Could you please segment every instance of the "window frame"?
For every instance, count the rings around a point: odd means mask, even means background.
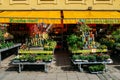
[[[44,1],[38,0],[38,4],[56,4],[57,2],[57,0],[49,1]]]
[[[73,3],[77,4],[78,3],[85,4],[85,0],[78,1],[70,0],[72,1],[66,0],[66,3],[69,4],[73,4]]]
[[[29,0],[21,1],[16,1],[10,0],[10,4],[29,4]]]
[[[113,0],[106,1],[102,0],[104,1],[100,1],[94,0],[94,4],[112,4]]]
[[[0,4],[2,4],[2,0],[0,0]]]

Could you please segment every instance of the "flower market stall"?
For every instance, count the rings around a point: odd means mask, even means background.
[[[47,32],[41,32],[43,33],[39,32],[36,32],[35,30],[36,33],[28,39],[26,39],[26,43],[23,44],[20,48],[18,52],[18,55],[13,59],[11,64],[15,65],[19,65],[19,72],[21,72],[21,71],[25,65],[44,65],[45,68],[44,69],[45,72],[48,72],[49,68],[48,70],[49,67],[48,67],[52,61],[55,47],[56,46],[56,42],[50,39],[49,40],[49,36]]]
[[[98,73],[100,71],[104,71],[104,70],[106,71],[107,69],[106,64],[112,63],[112,60],[110,59],[110,55],[107,54],[107,46],[103,44],[99,44],[101,43],[95,41],[95,38],[93,33],[92,32],[91,28],[85,24],[83,20],[80,20],[79,24],[78,22],[76,33],[71,35],[67,38],[68,45],[69,47],[69,51],[73,54],[71,55],[71,59],[73,63],[74,64],[79,66],[77,67],[81,70],[79,71],[83,71],[82,67],[80,66],[85,65],[87,65],[90,72],[94,72]],[[101,68],[97,66],[101,66],[103,68]],[[91,69],[92,67],[92,71]]]
[[[2,66],[2,62],[1,64],[2,58],[2,54],[7,55],[3,52],[7,52],[9,55],[11,50],[12,52],[14,49],[14,52],[18,53],[18,48],[22,45],[18,43],[19,44],[15,44],[11,41],[7,42],[9,41],[6,41],[6,39],[13,38],[13,36],[6,31],[5,27],[1,26],[0,27],[0,68]]]

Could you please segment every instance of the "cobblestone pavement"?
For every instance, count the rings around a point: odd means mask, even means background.
[[[64,65],[58,66],[53,65],[57,63],[53,62],[52,67],[48,73],[45,73],[42,69],[38,70],[33,69],[36,67],[27,67],[20,73],[17,72],[18,68],[17,66],[13,66],[9,65],[10,61],[14,56],[11,56],[2,61],[2,67],[0,69],[0,80],[120,80],[120,62],[118,61],[114,62],[114,64],[111,64],[106,67],[108,67],[108,71],[103,73],[104,74],[91,74],[87,72],[79,72],[79,70],[75,67],[71,66],[73,67],[69,66],[71,65],[63,66]],[[27,70],[30,68],[34,68],[31,70]],[[116,57],[119,58],[119,57],[120,56]],[[113,59],[114,61],[114,58]]]
[[[64,71],[60,68],[56,68],[58,69],[53,72],[49,72],[47,73],[40,71],[23,71],[20,73],[19,73],[15,70],[8,71],[7,69],[9,68],[1,68],[0,71],[0,80],[120,80],[120,71],[114,67],[120,67],[120,66],[111,65],[107,67],[109,68],[109,71],[108,72],[101,74],[91,74],[86,72],[72,71]]]

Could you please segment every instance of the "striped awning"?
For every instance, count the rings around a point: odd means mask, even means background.
[[[51,23],[56,24],[60,24],[61,22],[61,16],[60,11],[2,11],[4,12],[0,12],[0,23],[38,23],[45,22],[43,23],[53,24]]]
[[[114,11],[63,11],[64,17],[63,23],[66,24],[72,24],[76,23],[80,20],[85,20],[83,21],[87,24],[120,24],[120,12]]]

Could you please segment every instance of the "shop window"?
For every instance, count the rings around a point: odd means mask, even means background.
[[[10,0],[10,4],[29,4],[29,0]]]
[[[50,4],[48,3],[52,4],[56,4],[56,1],[58,0],[38,0],[38,4],[46,3]]]
[[[70,4],[75,3],[85,3],[85,0],[66,0],[66,3],[72,3]]]
[[[114,0],[94,0],[95,5],[97,3],[105,4],[103,3],[112,4],[112,1]]]

